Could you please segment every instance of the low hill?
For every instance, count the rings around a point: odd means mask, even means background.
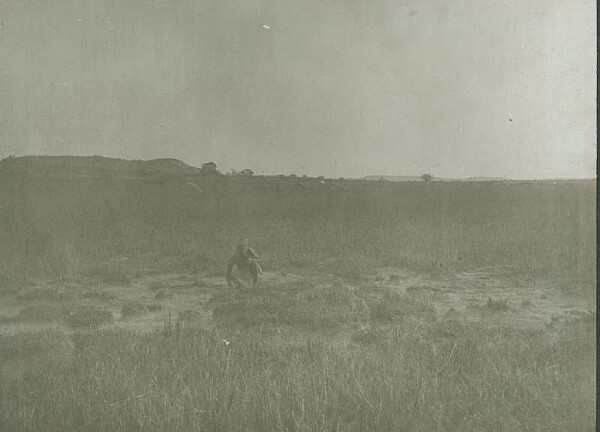
[[[75,176],[99,176],[142,177],[153,174],[191,175],[200,173],[201,169],[186,164],[179,160],[170,158],[149,160],[128,160],[98,156],[26,156],[6,158],[0,161],[0,172],[7,172],[15,174],[60,176],[66,175]]]

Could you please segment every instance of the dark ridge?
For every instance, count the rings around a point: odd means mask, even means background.
[[[186,164],[178,159],[167,158],[148,160],[129,160],[99,156],[24,156],[22,157],[10,157],[0,161],[0,171],[15,174],[40,175],[89,175],[93,176],[114,175],[142,176],[152,174],[198,174],[201,169]]]

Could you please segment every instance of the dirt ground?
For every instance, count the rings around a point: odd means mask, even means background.
[[[451,319],[467,322],[479,322],[488,326],[515,326],[527,328],[557,328],[564,324],[595,314],[595,299],[567,293],[582,291],[582,287],[575,287],[564,281],[545,281],[522,277],[502,266],[451,275],[429,275],[401,269],[382,268],[366,279],[349,282],[357,289],[390,289],[403,296],[417,298],[432,306],[439,320]],[[59,280],[41,279],[35,281],[25,290],[42,290],[52,287],[54,293],[64,293],[67,302],[98,307],[111,312],[115,322],[98,326],[100,330],[113,327],[143,332],[162,329],[167,317],[173,318],[193,312],[196,325],[207,327],[213,326],[211,296],[228,289],[224,277],[189,273],[146,274],[125,285],[98,282],[92,279]],[[28,307],[53,303],[57,301],[17,295],[3,299],[0,309],[0,334],[31,332],[53,328],[72,334],[75,330],[60,320],[20,317],[20,312]],[[260,282],[281,285],[281,290],[294,283],[310,281],[315,287],[325,289],[336,279],[329,276],[309,276],[282,272],[272,273],[266,272]],[[134,306],[132,313],[125,313],[126,304]],[[338,283],[348,283],[337,279]]]
[[[229,299],[241,307],[241,314],[259,305],[275,293],[284,291],[282,299],[295,297],[298,287],[308,287],[306,294],[321,293],[325,295],[340,288],[365,306],[356,316],[369,316],[369,309],[364,300],[375,304],[391,292],[412,303],[427,305],[423,310],[433,310],[438,322],[452,321],[477,323],[487,327],[517,327],[521,329],[540,329],[556,335],[564,324],[580,321],[588,323],[595,319],[595,299],[567,293],[582,292],[594,293],[593,287],[577,287],[567,282],[535,280],[518,276],[508,268],[494,267],[456,274],[431,275],[395,268],[381,268],[362,280],[347,280],[333,275],[309,275],[290,272],[265,272],[259,284],[277,292],[256,290],[230,291],[223,276],[187,273],[158,273],[150,271],[125,284],[100,282],[93,279],[37,279],[15,295],[4,297],[0,305],[0,335],[56,330],[67,337],[68,345],[53,347],[52,356],[34,354],[25,361],[10,361],[0,366],[0,375],[5,378],[15,378],[47,361],[60,361],[72,353],[73,341],[86,337],[88,333],[121,328],[135,333],[160,332],[180,326],[209,329],[223,324],[224,341],[236,341],[251,325],[246,326],[233,315],[213,319],[213,311]],[[369,334],[370,320],[366,319],[338,324],[333,331],[321,330],[318,324],[311,326],[304,321],[298,325],[264,325],[250,312],[261,338],[276,344],[301,345],[314,334],[324,338],[331,347],[345,350],[359,349],[361,345],[356,343],[356,335]],[[88,327],[72,325],[64,314],[81,307],[110,312],[111,322]],[[299,304],[300,314],[307,313],[307,321],[311,320],[311,305]],[[329,314],[320,310],[318,320]],[[233,326],[227,327],[227,320],[234,322]],[[49,311],[58,311],[54,317]]]

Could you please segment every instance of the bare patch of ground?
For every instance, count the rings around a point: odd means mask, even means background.
[[[256,289],[229,290],[222,276],[186,273],[142,274],[124,285],[120,280],[110,284],[111,278],[69,280],[37,280],[12,297],[7,297],[0,308],[0,333],[30,332],[54,328],[70,333],[78,315],[94,309],[97,316],[92,325],[100,329],[115,327],[140,332],[156,331],[168,327],[255,326],[266,336],[277,337],[300,335],[335,328],[333,340],[350,342],[353,333],[368,328],[367,312],[379,319],[393,313],[381,306],[390,292],[398,295],[397,304],[407,301],[420,302],[428,307],[439,321],[477,322],[490,326],[507,326],[536,329],[550,329],[577,320],[593,320],[595,304],[589,299],[574,295],[565,282],[533,280],[517,275],[507,267],[491,267],[476,271],[447,275],[429,275],[396,268],[380,268],[368,277],[349,281],[336,276],[300,275],[289,272],[267,272]]]
[[[541,328],[559,325],[595,315],[595,302],[592,298],[573,294],[584,291],[594,292],[593,287],[582,288],[563,281],[550,281],[534,280],[518,276],[507,267],[492,267],[477,271],[460,273],[452,276],[435,277],[394,269],[383,269],[378,272],[383,275],[387,274],[397,276],[393,278],[387,278],[389,285],[399,292],[409,296],[420,298],[431,303],[439,319],[444,319],[450,314],[456,319],[473,322],[481,322],[490,325],[506,325],[524,328]]]

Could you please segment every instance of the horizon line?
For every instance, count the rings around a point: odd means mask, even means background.
[[[566,181],[589,180],[598,180],[597,174],[591,177],[549,177],[527,178],[518,178],[505,176],[489,175],[474,175],[466,177],[459,177],[437,176],[429,172],[428,174],[432,175],[432,181],[441,180],[464,180],[480,178],[488,178],[492,181]],[[135,162],[136,161],[146,162],[158,160],[175,160],[183,163],[193,168],[200,169],[202,168],[191,164],[183,160],[173,157],[162,157],[147,159],[135,159],[137,158],[128,159],[120,157],[106,156],[96,154],[90,155],[85,155],[63,154],[58,155],[42,154],[25,154],[17,156],[13,154],[0,159],[0,161],[13,158],[16,159],[30,157],[75,157],[88,158],[95,157]],[[362,176],[337,176],[328,177],[325,175],[315,175],[314,178],[323,177],[331,179],[348,179],[363,180],[369,177],[409,177],[420,178],[423,174],[419,175],[415,174],[369,174]],[[295,175],[301,177],[305,174],[297,174],[293,173],[289,174],[274,173],[266,174],[253,174],[263,176],[286,176]],[[202,163],[207,163],[212,162],[210,160]],[[226,175],[226,173],[220,173]]]

